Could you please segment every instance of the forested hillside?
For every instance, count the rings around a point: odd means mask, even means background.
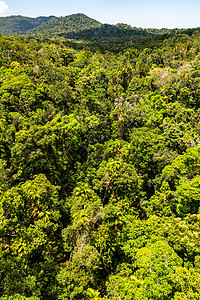
[[[129,47],[139,49],[150,48],[152,49],[157,47],[164,40],[170,36],[174,36],[175,34],[198,35],[200,30],[200,28],[182,29],[170,29],[164,28],[160,29],[150,28],[146,29],[134,27],[123,23],[118,23],[117,25],[103,24],[81,13],[77,13],[63,17],[57,17],[53,16],[47,17],[40,17],[34,18],[19,16],[0,17],[0,34],[12,36],[18,35],[29,38],[36,38],[42,40],[50,39],[52,41],[60,43],[61,41],[71,47],[81,50],[81,49],[93,51],[99,50],[102,52],[108,51],[117,53]]]
[[[57,17],[53,16],[47,17],[42,17],[32,18],[30,17],[18,16],[0,17],[0,34],[6,35],[10,35],[27,33],[28,36],[34,35],[38,35],[46,38],[49,37],[51,38],[60,34],[72,32],[77,32],[81,30],[89,29],[93,28],[97,28],[103,24],[81,13],[80,13],[62,17]]]
[[[13,35],[20,32],[23,33],[29,30],[39,26],[43,23],[45,23],[52,19],[53,17],[53,19],[57,18],[53,16],[49,17],[40,17],[34,18],[19,16],[11,16],[7,17],[0,17],[0,34],[7,35]]]
[[[39,35],[39,36],[51,38],[60,34],[67,33],[71,32],[71,33],[93,28],[97,28],[102,25],[101,23],[83,14],[79,13],[80,14],[75,14],[63,17],[53,19],[31,30],[27,31],[28,36],[29,35]]]
[[[200,88],[200,38],[198,32],[189,30],[186,34],[171,32],[161,35],[149,33],[132,43],[122,43],[123,47],[115,47],[114,52],[107,50],[113,41],[108,39],[105,47],[94,40],[89,43],[61,39],[56,41],[17,37],[0,37],[0,229],[0,300],[59,300],[70,299],[102,300],[109,299],[137,300],[160,299],[167,300],[200,299]],[[124,31],[123,23],[117,27]]]

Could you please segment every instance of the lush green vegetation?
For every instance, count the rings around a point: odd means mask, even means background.
[[[0,34],[6,35],[10,35],[27,33],[27,35],[31,36],[40,35],[38,36],[49,37],[56,36],[59,34],[71,32],[77,32],[81,30],[89,29],[94,27],[97,28],[102,25],[101,23],[91,18],[90,18],[83,14],[79,13],[80,14],[75,14],[63,17],[57,17],[53,16],[47,17],[42,17],[32,18],[30,17],[18,16],[0,17]]]
[[[97,28],[102,25],[101,23],[91,18],[90,18],[83,14],[79,13],[80,14],[75,14],[63,17],[51,19],[51,20],[38,26],[33,29],[28,31],[27,34],[30,35],[34,35],[32,36],[39,35],[45,37],[49,37],[51,38],[60,34],[67,33],[71,32],[71,33],[93,28]]]
[[[91,300],[120,299],[166,299],[200,299],[200,122],[200,37],[190,30],[183,34],[172,32],[161,34],[146,33],[132,43],[123,44],[113,52],[105,50],[114,42],[108,38],[104,46],[97,40],[87,42],[67,41],[63,38],[55,41],[16,37],[0,37],[0,230],[0,300],[85,299]],[[120,31],[126,30],[125,24],[117,24]]]
[[[19,16],[11,16],[7,17],[0,17],[0,34],[7,35],[13,35],[20,32],[22,33],[39,26],[43,23],[45,23],[52,19],[56,19],[56,17],[40,17],[34,18]]]

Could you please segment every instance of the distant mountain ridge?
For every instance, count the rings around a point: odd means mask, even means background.
[[[53,16],[32,18],[30,17],[18,16],[0,17],[0,34],[5,35],[22,34],[26,33],[29,35],[42,35],[47,37],[60,34],[71,32],[77,32],[81,30],[94,28],[102,25],[103,24],[81,13],[80,13],[62,17],[57,17]]]
[[[167,34],[184,33],[191,36],[196,30],[199,32],[200,28],[182,30],[184,29],[155,29],[151,28],[147,29],[132,27],[126,24],[120,23],[116,25],[104,24],[81,13],[77,13],[63,17],[57,17],[53,16],[32,18],[28,17],[20,16],[0,17],[0,34],[9,36],[16,35],[20,35],[28,37],[47,39],[59,39],[67,41],[69,43],[73,42],[80,43],[80,40],[83,45],[92,45],[96,49],[109,50],[114,51],[124,47],[132,47],[133,45],[137,48],[143,48],[151,42],[151,40],[164,40]]]
[[[26,17],[18,15],[17,16],[1,17],[0,18],[0,34],[5,35],[11,35],[19,33],[24,33],[31,29],[32,29],[39,26],[44,23],[46,23],[52,19],[56,19],[58,17],[53,16],[45,17],[41,16],[36,18]]]
[[[62,34],[72,32],[79,32],[79,31],[93,28],[97,28],[101,26],[103,24],[81,13],[77,13],[79,14],[73,14],[68,16],[57,18],[50,19],[48,22],[44,23],[39,26],[32,29],[27,32],[29,34],[39,34],[50,37],[49,36]]]

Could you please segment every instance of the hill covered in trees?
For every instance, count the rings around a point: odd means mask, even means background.
[[[140,49],[143,49],[151,44],[151,48],[154,47],[168,37],[177,33],[190,35],[199,33],[199,28],[193,29],[169,29],[165,28],[161,29],[156,29],[152,28],[146,29],[132,27],[126,24],[120,23],[116,25],[103,24],[81,13],[80,13],[62,17],[57,17],[53,16],[47,17],[41,17],[33,18],[20,16],[0,17],[0,34],[13,36],[14,35],[20,35],[29,38],[36,38],[42,40],[49,39],[55,42],[65,42],[66,45],[74,47],[77,49],[86,49],[94,51],[98,50],[102,52],[111,51],[116,53],[128,47]]]
[[[101,24],[101,23],[80,13],[62,17],[57,17],[53,16],[47,17],[42,17],[32,18],[28,17],[20,16],[0,17],[0,34],[6,35],[21,34],[27,32],[28,35],[39,35],[45,37],[51,37],[62,33],[75,32],[82,30],[91,28],[96,27],[98,28]]]
[[[198,30],[159,32],[131,28],[123,24],[116,25],[115,48],[108,50],[113,43],[111,35],[102,37],[105,42],[102,47],[93,37],[95,31],[112,30],[111,26],[94,23],[77,32],[76,36],[71,32],[58,34],[59,38],[55,40],[26,37],[0,37],[0,236],[0,300],[86,299],[95,300],[163,299],[168,300],[199,299],[200,289],[200,99],[200,39]],[[57,24],[58,19],[54,18],[40,26],[44,28],[48,24]],[[123,31],[136,37],[123,41]],[[85,40],[81,40],[81,34],[85,34]],[[122,41],[118,48],[117,41]]]
[[[0,17],[0,34],[5,35],[13,35],[20,32],[22,33],[27,31],[35,27],[37,27],[41,25],[43,23],[45,23],[52,19],[53,17],[53,19],[57,18],[53,16],[47,17],[41,17],[33,18],[21,16],[11,16],[7,17]]]
[[[79,13],[80,14],[75,14],[64,17],[56,18],[44,23],[37,27],[27,32],[28,35],[39,35],[45,37],[51,38],[60,34],[62,34],[71,32],[78,32],[86,29],[97,28],[102,25],[101,23],[91,18],[90,18],[83,14]]]

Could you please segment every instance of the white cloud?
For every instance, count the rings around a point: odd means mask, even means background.
[[[4,14],[9,10],[8,6],[4,1],[0,1],[0,16]]]

